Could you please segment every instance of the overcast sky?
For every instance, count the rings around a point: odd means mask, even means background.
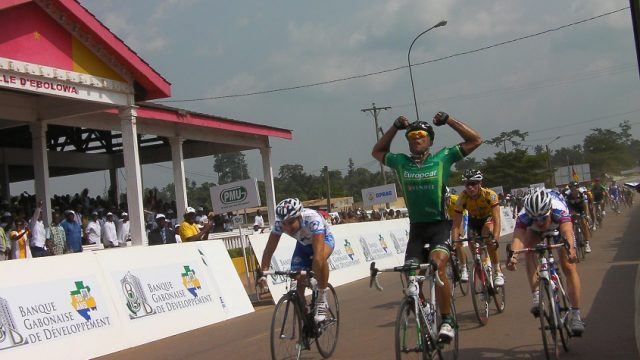
[[[485,140],[514,129],[528,132],[527,145],[547,144],[559,135],[563,138],[550,144],[552,149],[580,143],[591,127],[614,128],[624,120],[631,120],[633,136],[640,139],[640,86],[628,0],[531,1],[527,0],[482,1],[370,0],[330,1],[80,0],[91,12],[172,84],[172,100],[216,97],[303,86],[299,89],[226,99],[165,103],[171,106],[293,130],[293,141],[272,139],[274,175],[282,164],[302,164],[306,173],[317,174],[323,166],[346,171],[349,157],[358,166],[378,172],[379,166],[370,155],[375,139],[373,116],[359,111],[372,105],[393,107],[378,118],[385,131],[398,115],[416,118],[406,54],[414,37],[444,18],[449,23],[424,35],[414,44],[411,59],[420,119],[429,121],[436,111],[446,111],[479,131]],[[216,181],[211,158],[186,161],[187,176],[200,183]],[[144,187],[163,185],[172,181],[171,163],[144,166]],[[459,143],[460,138],[451,128],[437,128],[434,149]],[[259,151],[246,152],[251,176],[262,179]],[[108,177],[101,173],[83,177],[93,184],[92,194],[101,194]],[[76,192],[73,182],[58,178],[52,184],[55,193]],[[486,143],[471,155],[479,159],[491,156],[497,149]],[[407,152],[406,140],[397,136],[391,151]],[[627,9],[589,21],[565,26],[623,8]],[[330,84],[303,87],[325,82]]]

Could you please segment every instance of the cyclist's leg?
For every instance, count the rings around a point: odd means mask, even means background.
[[[580,308],[581,300],[581,283],[576,264],[569,263],[567,250],[562,247],[559,251],[558,258],[560,259],[560,263],[561,267],[566,279],[567,287],[567,291],[571,304],[572,308]]]
[[[537,265],[537,261],[536,254],[531,252],[527,252],[525,257],[526,263],[527,277],[532,292],[538,291]],[[525,248],[531,248],[535,246],[541,239],[540,234],[532,229],[528,228],[523,243]]]
[[[312,269],[318,282],[319,289],[326,289],[328,285],[329,274],[330,270],[328,262],[328,259],[333,251],[335,244],[332,236],[323,236],[319,237],[314,237],[312,245],[313,253]]]
[[[296,242],[296,246],[293,253],[291,260],[291,270],[294,271],[310,269],[312,265],[312,248],[310,245],[306,246],[299,244],[301,243]],[[306,286],[305,285],[305,277],[302,276],[297,279],[297,291],[299,299],[304,299]]]
[[[443,317],[450,315],[451,311],[451,294],[450,285],[446,273],[446,267],[449,257],[449,250],[448,235],[450,228],[450,223],[446,222],[434,223],[433,222],[431,227],[430,242],[431,246],[430,257],[436,264],[438,268],[438,276],[444,284],[443,286],[436,286],[436,297],[440,311]]]

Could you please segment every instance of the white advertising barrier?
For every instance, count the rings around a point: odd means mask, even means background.
[[[15,274],[4,277],[0,285],[0,359],[48,358],[83,359],[96,357],[218,322],[254,311],[222,241],[209,241],[146,247],[133,247],[33,259],[0,262],[0,274]]]
[[[133,247],[123,251],[104,251],[96,253],[97,258],[105,273],[105,277],[121,322],[124,326],[120,336],[129,340],[129,346],[134,346],[222,321],[231,317],[254,311],[222,243],[210,241],[205,243],[196,242],[146,247]],[[234,294],[233,289],[240,289],[239,293]],[[225,256],[216,256],[216,251]]]
[[[404,255],[409,235],[409,218],[391,220],[356,223],[331,226],[335,241],[335,248],[329,259],[329,264],[331,271],[329,281],[335,287],[361,279],[369,276],[369,266],[374,260],[377,268],[383,268],[401,265],[404,263]],[[293,238],[283,234],[271,260],[271,270],[288,270],[296,242]],[[268,282],[271,293],[276,302],[288,289],[289,280],[285,277],[268,277]],[[501,210],[501,234],[506,235],[512,233],[515,222],[510,208],[504,206]],[[254,234],[249,236],[250,242],[258,259],[261,259],[264,251],[269,234]]]
[[[79,253],[62,256],[0,262],[0,273],[13,275],[3,277],[0,287],[0,358],[5,359],[61,358],[76,359],[85,359],[109,353],[126,347],[127,337],[122,335],[122,323],[109,293],[109,289],[92,253]]]
[[[331,230],[335,240],[335,248],[329,259],[329,265],[331,269],[330,282],[333,286],[337,286],[355,281],[369,276],[369,266],[373,260],[379,268],[401,265],[404,259],[404,253],[408,239],[408,218],[401,219],[375,222],[356,223],[332,226]],[[297,241],[283,233],[271,261],[271,269],[276,270],[290,270],[290,261]],[[286,292],[289,281],[284,277],[269,277],[268,282],[271,293],[275,301]],[[269,234],[254,234],[249,236],[252,247],[258,259],[261,259]]]

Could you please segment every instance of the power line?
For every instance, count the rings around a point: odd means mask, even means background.
[[[409,65],[405,65],[389,69],[331,80],[307,84],[254,92],[209,97],[171,100],[164,100],[154,101],[157,103],[168,103],[191,102],[210,100],[216,100],[267,94],[278,92],[295,90],[325,85],[373,76],[379,75],[404,69]],[[591,21],[629,9],[628,6],[619,9],[567,24],[535,33],[479,48],[450,55],[414,64],[412,66],[418,66],[446,60],[456,57],[467,55],[483,51],[550,33]]]

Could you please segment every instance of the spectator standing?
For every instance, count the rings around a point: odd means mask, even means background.
[[[91,213],[91,218],[85,229],[85,237],[86,241],[89,245],[93,245],[98,244],[101,240],[102,232],[102,228],[99,222],[98,216],[98,212],[95,211]]]
[[[48,255],[46,248],[46,237],[44,224],[42,218],[42,214],[43,200],[38,201],[38,202],[32,217],[29,221],[28,226],[31,234],[30,241],[30,249],[33,257],[42,257]]]
[[[176,243],[176,237],[174,231],[170,225],[170,223],[166,221],[166,218],[164,214],[157,214],[156,217],[157,228],[149,232],[148,237],[149,241],[149,245],[161,245],[169,243]]]
[[[182,241],[179,233],[180,225],[181,224],[175,224],[174,228],[176,243],[181,243]]]
[[[11,246],[12,250],[12,259],[22,259],[31,258],[32,256],[29,245],[28,238],[30,235],[29,230],[26,223],[22,218],[19,218],[15,221],[16,229],[10,232],[10,237],[12,244]]]
[[[103,242],[105,247],[117,247],[119,246],[117,233],[116,228],[114,221],[114,217],[113,213],[109,212],[106,214],[106,218],[102,228],[102,232]]]
[[[11,213],[7,211],[6,212],[5,211],[0,219],[0,225],[4,230],[7,235],[12,230],[13,224],[13,218]]]
[[[130,223],[128,213],[124,212],[121,214],[122,218],[122,219],[120,223],[118,235],[118,243],[122,246],[126,246],[127,241],[131,240],[130,239]]]
[[[65,219],[60,225],[65,231],[65,235],[67,243],[67,246],[70,252],[82,252],[82,231],[81,224],[75,220],[75,212],[71,210],[67,210],[65,213]]]
[[[265,226],[264,220],[260,209],[259,208],[256,212],[256,215],[254,219],[254,223],[253,228],[256,233],[259,229],[261,233]]]
[[[50,225],[46,230],[46,245],[49,255],[61,255],[68,252],[68,248],[66,242],[65,230],[60,226],[60,215],[57,211],[52,214],[52,221]]]

